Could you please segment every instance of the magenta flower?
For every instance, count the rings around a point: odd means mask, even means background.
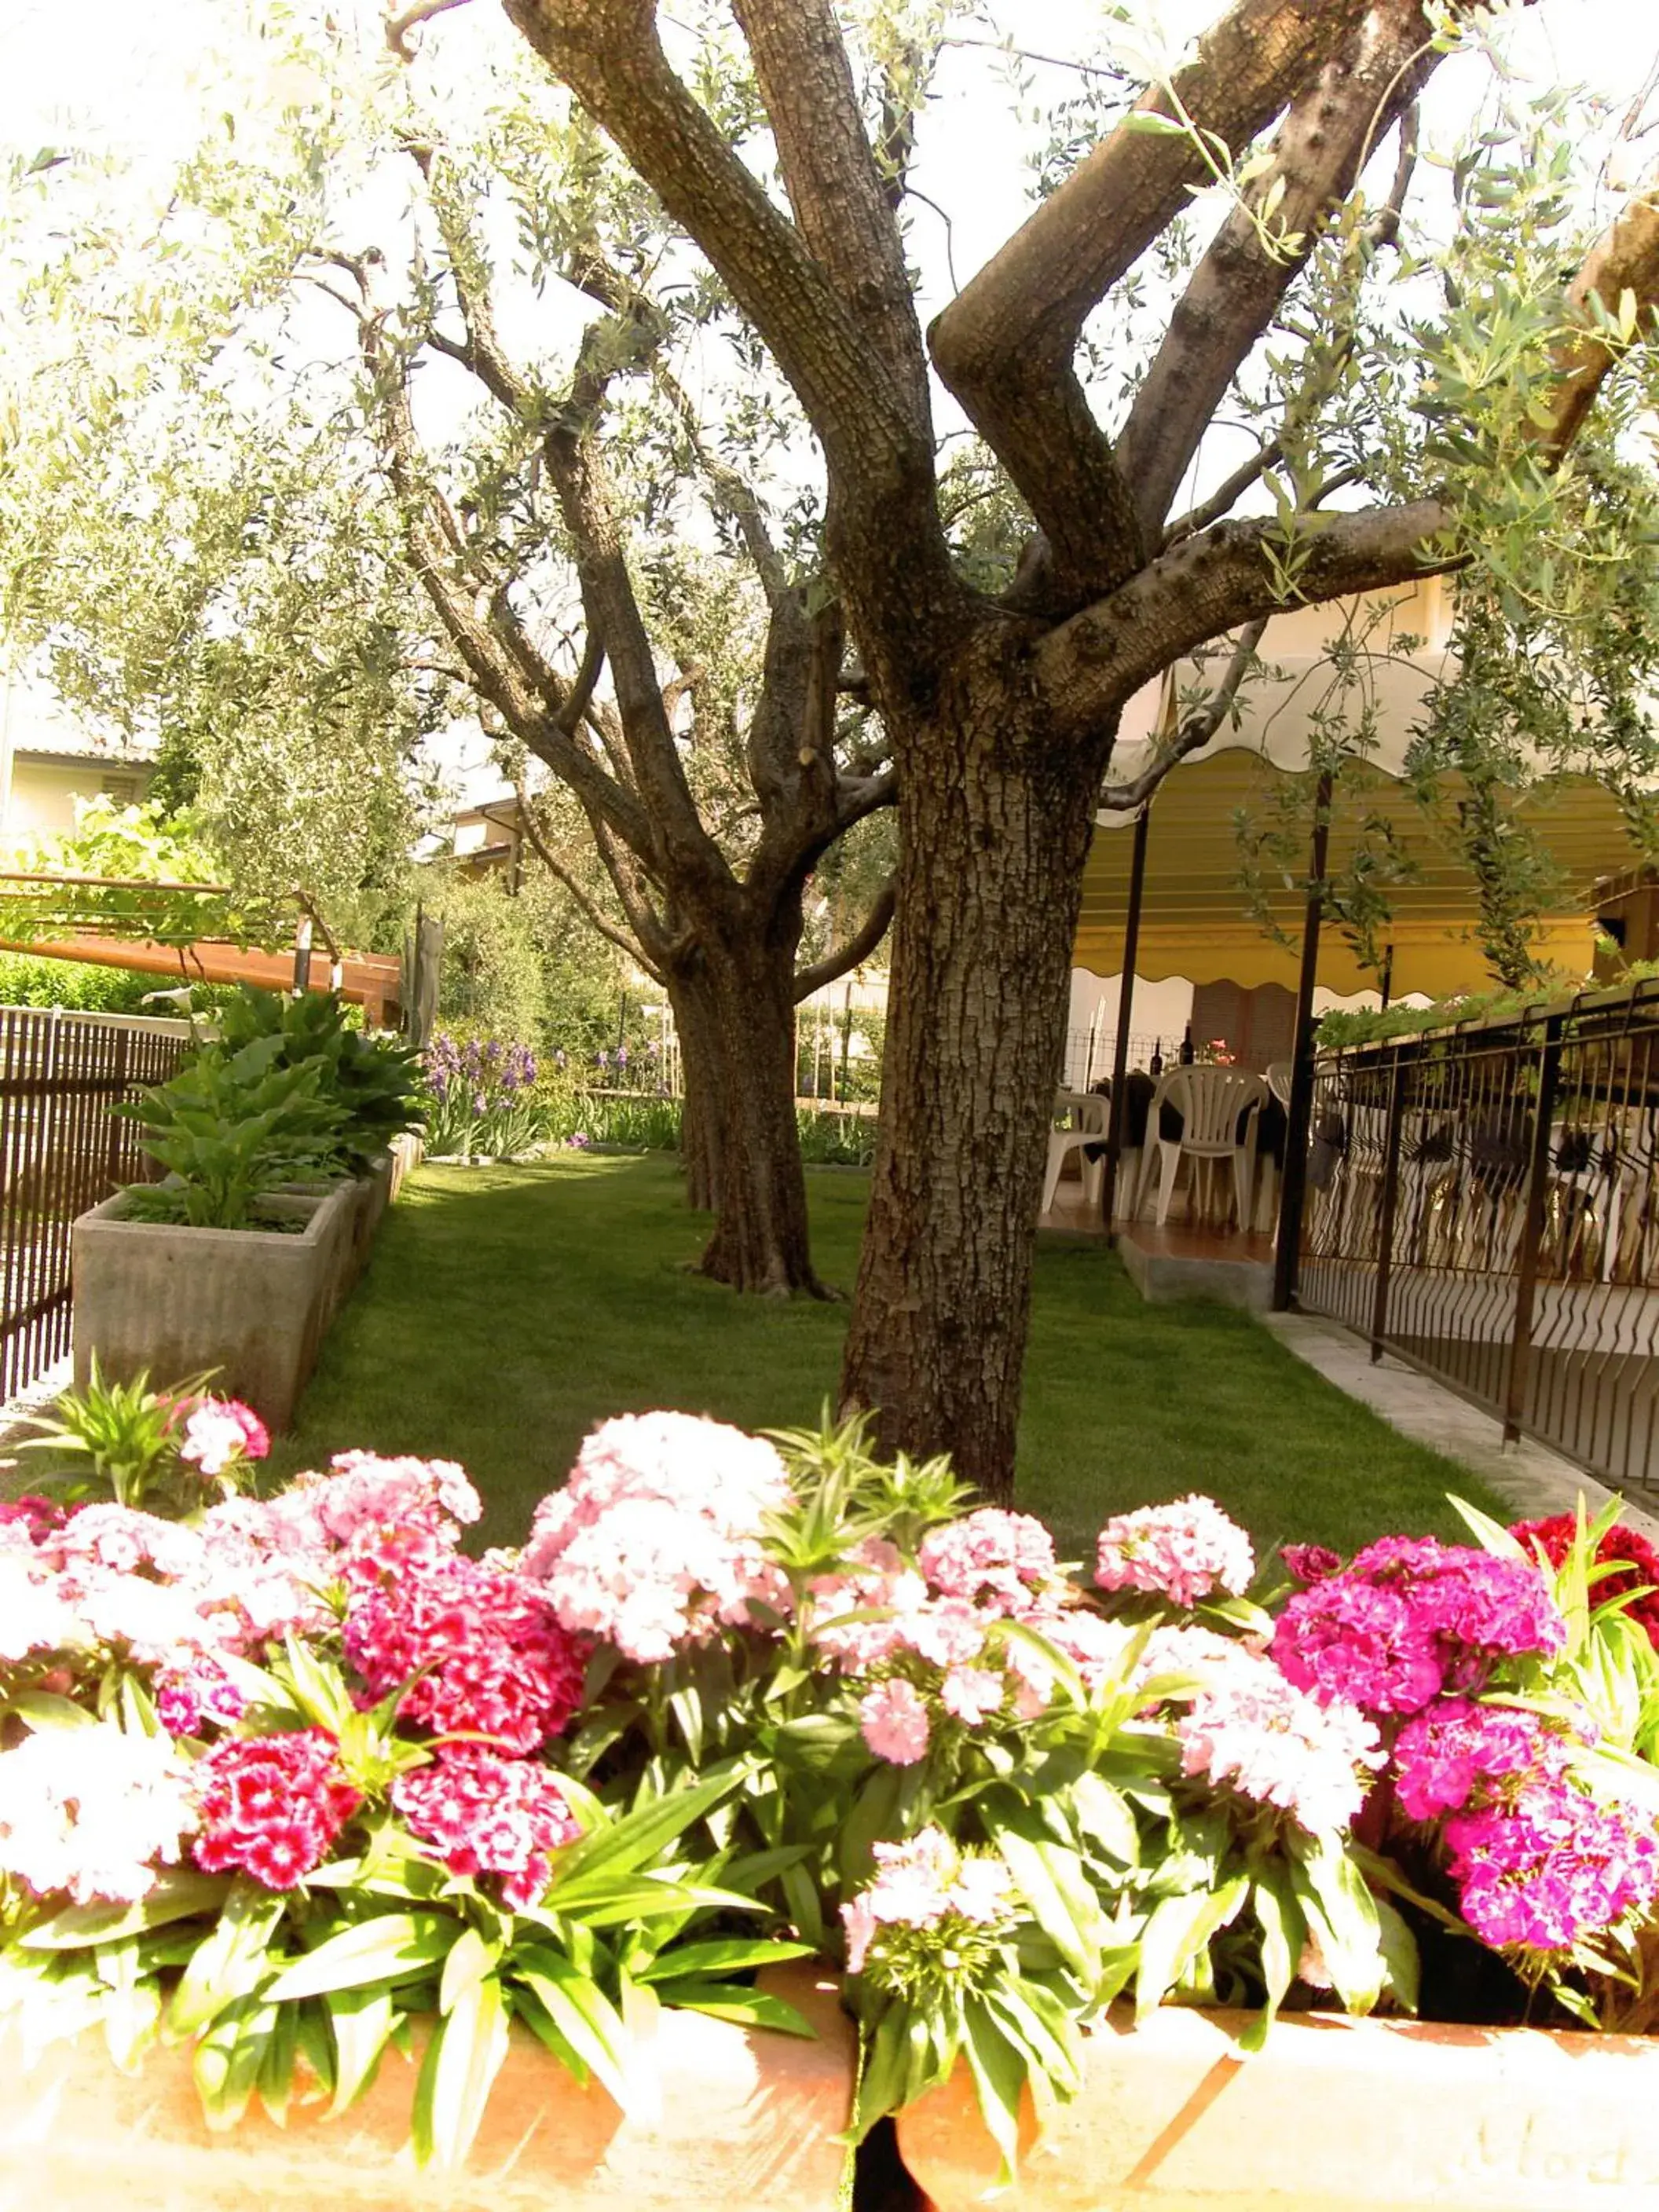
[[[1659,1887],[1659,1837],[1650,1819],[1628,1806],[1601,1804],[1565,1781],[1553,1779],[1525,1788],[1514,1804],[1458,1814],[1445,1824],[1450,1871],[1459,1887],[1462,1913],[1482,1940],[1498,1948],[1561,1954],[1651,1905]]]
[[[439,1555],[406,1563],[350,1598],[343,1628],[345,1652],[374,1698],[410,1682],[399,1717],[438,1734],[477,1733],[499,1749],[527,1754],[562,1731],[583,1703],[586,1646],[562,1626],[545,1593],[523,1577],[458,1555]]]
[[[1474,1704],[1463,1698],[1439,1699],[1403,1726],[1395,1745],[1396,1795],[1402,1808],[1411,1819],[1424,1820],[1464,1808],[1479,1788],[1491,1798],[1493,1783],[1514,1778],[1557,1780],[1565,1773],[1570,1754],[1566,1738],[1538,1715],[1518,1708]]]

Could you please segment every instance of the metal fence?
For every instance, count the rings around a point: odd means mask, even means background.
[[[1329,1315],[1424,1369],[1502,1418],[1509,1435],[1529,1432],[1616,1485],[1659,1485],[1659,981],[1582,997],[1530,1014],[1322,1054],[1316,1066],[1297,1294],[1303,1307]]]
[[[1060,1087],[1078,1091],[1088,1091],[1096,1081],[1110,1077],[1115,1061],[1116,1031],[1109,1029],[1069,1029],[1065,1035]],[[1147,1069],[1155,1055],[1173,1066],[1178,1058],[1182,1037],[1179,1032],[1158,1036],[1150,1033],[1129,1033],[1127,1066]]]
[[[109,1109],[174,1072],[189,1042],[187,1024],[16,1008],[0,1008],[0,1399],[10,1399],[68,1352],[70,1338],[70,1225],[76,1216],[146,1171],[137,1125]]]

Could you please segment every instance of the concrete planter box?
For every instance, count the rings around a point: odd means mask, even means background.
[[[392,1140],[390,1155],[392,1170],[389,1195],[392,1203],[397,1200],[406,1181],[419,1165],[425,1156],[424,1136],[419,1130],[403,1133]]]
[[[77,1218],[72,1229],[73,1338],[76,1380],[87,1381],[94,1352],[105,1374],[127,1380],[144,1370],[161,1384],[210,1368],[218,1370],[215,1388],[251,1403],[275,1431],[287,1429],[345,1281],[360,1202],[356,1186],[347,1182],[322,1198],[289,1197],[270,1201],[305,1224],[301,1233],[204,1229],[123,1218],[120,1194]]]
[[[830,1981],[805,1976],[771,1982],[813,2021],[820,2039],[814,2043],[683,2013],[664,2013],[654,2040],[662,2101],[657,2116],[625,2118],[596,2084],[582,2089],[527,2033],[519,2028],[465,2168],[450,2174],[418,2173],[405,2148],[416,2066],[389,2051],[368,2093],[347,2115],[324,2121],[314,2106],[295,2105],[279,2130],[257,2109],[228,2134],[210,2134],[201,2116],[187,2050],[155,2051],[131,2077],[117,2073],[95,2034],[46,2051],[32,2073],[22,2071],[15,2047],[0,2053],[0,2204],[8,2212],[834,2212],[846,2153],[832,2138],[846,2124],[853,2082],[853,2039]]]
[[[367,1174],[357,1178],[358,1205],[354,1238],[352,1273],[354,1280],[363,1271],[393,1194],[397,1170],[393,1155],[388,1152],[374,1160]]]
[[[1659,2143],[1651,2117],[1659,2087],[1659,2039],[1357,2020],[1322,2014],[1281,2018],[1261,2055],[1243,2057],[1236,2040],[1247,2015],[1166,2007],[1137,2032],[1124,2011],[1091,2035],[1084,2091],[1058,2111],[1040,2144],[1033,2124],[1018,2185],[995,2199],[1013,2212],[1290,2212],[1443,2208],[1443,2212],[1655,2212],[1659,2206]],[[903,2159],[936,2212],[965,2212],[994,2191],[998,2159],[981,2122],[965,2069],[898,2119]]]

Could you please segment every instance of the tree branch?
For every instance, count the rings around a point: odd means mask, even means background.
[[[1231,472],[1209,497],[1172,524],[1165,532],[1161,550],[1166,550],[1229,514],[1239,498],[1283,459],[1283,446],[1276,435]]]
[[[733,0],[733,11],[750,49],[797,227],[811,253],[833,281],[889,374],[915,434],[932,445],[927,362],[895,211],[865,129],[842,32],[830,0]]]
[[[799,1004],[825,986],[866,963],[884,937],[891,923],[896,904],[896,885],[890,878],[882,888],[860,927],[848,940],[820,960],[797,973],[793,988],[794,1002]]]
[[[1654,171],[1590,252],[1570,293],[1571,304],[1582,310],[1595,297],[1616,323],[1623,293],[1632,292],[1639,309],[1638,331],[1651,337],[1659,312],[1659,171]],[[1620,357],[1620,351],[1589,330],[1561,348],[1558,361],[1560,380],[1554,404],[1553,425],[1542,441],[1542,452],[1550,465],[1559,461],[1577,435],[1603,383]]]
[[[1281,525],[1270,520],[1223,522],[1162,555],[1117,592],[1049,632],[1036,649],[1036,673],[1051,704],[1056,736],[1064,740],[1094,728],[1164,669],[1200,644],[1285,608],[1283,562],[1269,556],[1283,544]],[[1308,539],[1296,575],[1296,604],[1311,605],[1395,584],[1461,564],[1456,547],[1429,550],[1456,527],[1456,513],[1440,499],[1330,516]]]
[[[907,658],[921,641],[941,649],[940,617],[960,618],[966,611],[935,508],[932,439],[917,423],[915,395],[902,388],[857,311],[669,65],[657,36],[655,0],[503,0],[508,15],[552,70],[570,88],[712,263],[732,296],[768,345],[823,444],[829,465],[830,539],[861,526],[877,536],[879,555],[860,585],[870,635],[902,638]]]
[[[1263,615],[1245,627],[1220,684],[1199,708],[1181,723],[1170,744],[1137,775],[1121,783],[1103,787],[1097,804],[1101,809],[1124,811],[1137,808],[1152,796],[1170,770],[1182,759],[1207,745],[1231,710],[1259,647],[1269,618]]]
[[[621,951],[660,985],[665,981],[640,945],[611,922],[574,877],[553,855],[539,830],[522,786],[516,789],[519,823],[544,868],[563,888],[592,928]]]
[[[1145,556],[1135,509],[1105,434],[1095,419],[1073,363],[1086,317],[1185,205],[1190,186],[1208,181],[1202,155],[1186,132],[1146,134],[1128,118],[1089,155],[935,321],[928,336],[935,367],[1010,473],[1048,542],[1051,600],[1062,611],[1124,580]],[[1240,0],[1201,40],[1195,61],[1175,77],[1173,90],[1193,122],[1240,152],[1352,32],[1370,0]],[[1160,87],[1144,95],[1135,112],[1174,118],[1170,99]]]
[[[1116,445],[1117,463],[1135,495],[1140,525],[1150,538],[1157,531],[1232,378],[1267,328],[1286,293],[1310,259],[1328,216],[1348,197],[1392,112],[1414,96],[1436,59],[1420,0],[1384,0],[1294,99],[1277,132],[1272,164],[1246,188],[1187,283]]]
[[[467,0],[412,0],[412,3],[389,15],[384,28],[387,46],[395,56],[404,61],[413,60],[413,53],[407,42],[410,32],[429,20],[467,3]]]
[[[708,444],[695,405],[678,379],[665,370],[659,370],[658,380],[680,421],[693,453],[720,505],[736,528],[758,576],[769,604],[775,615],[781,602],[793,602],[787,570],[773,541],[759,498],[746,479]]]

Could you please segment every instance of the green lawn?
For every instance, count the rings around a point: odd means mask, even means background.
[[[423,1170],[386,1221],[369,1272],[337,1324],[301,1410],[299,1432],[278,1444],[272,1471],[288,1472],[352,1445],[452,1457],[468,1466],[487,1499],[486,1539],[518,1540],[533,1503],[567,1471],[582,1434],[607,1413],[665,1406],[708,1413],[751,1427],[811,1422],[836,1384],[845,1305],[742,1300],[688,1272],[702,1226],[682,1205],[673,1163],[653,1158],[584,1158],[523,1168]],[[1398,1435],[1297,1362],[1249,1317],[1211,1305],[1146,1308],[1109,1252],[1082,1240],[1054,1240],[1041,1248],[1019,1454],[1019,1500],[1054,1525],[1067,1555],[1081,1556],[1109,1511],[1200,1489],[1221,1499],[1261,1539],[1315,1538],[1346,1549],[1383,1529],[1456,1531],[1443,1495],[1452,1486],[1501,1512],[1474,1478]],[[850,1285],[866,1188],[860,1174],[809,1170],[817,1260],[827,1281]]]

